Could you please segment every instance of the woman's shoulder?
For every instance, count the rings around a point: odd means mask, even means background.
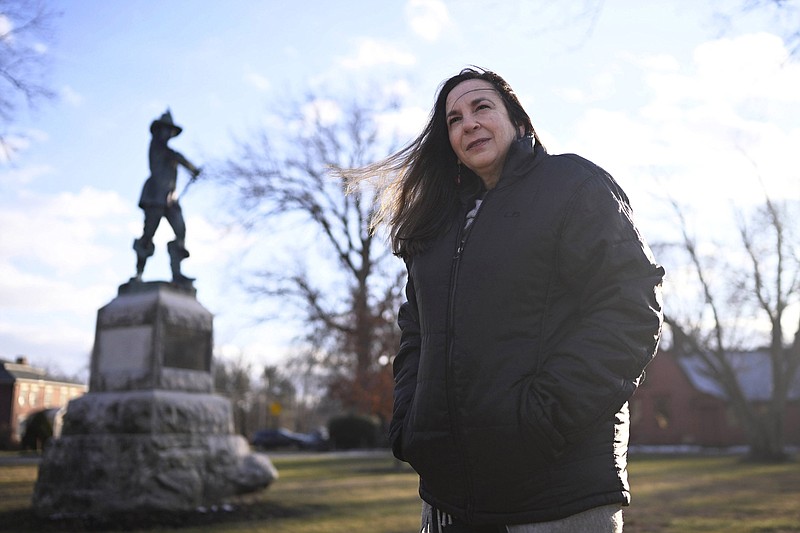
[[[531,170],[531,174],[535,177],[534,181],[548,189],[571,190],[581,186],[583,182],[600,172],[599,168],[590,161],[575,154],[548,154],[540,155],[538,163]]]
[[[558,180],[565,185],[569,184],[594,183],[598,185],[608,185],[608,182],[614,181],[611,175],[604,169],[595,163],[579,155],[572,153],[566,153],[564,154],[548,154],[544,159],[543,164],[539,165],[539,170],[545,174],[549,178]]]
[[[548,159],[549,165],[545,165],[546,181],[552,182],[552,186],[557,188],[566,189],[574,193],[580,192],[580,195],[597,200],[601,197],[606,197],[625,203],[629,203],[627,195],[610,173],[595,163],[577,154],[567,153],[568,154],[550,155]]]
[[[584,176],[597,174],[608,175],[605,170],[595,163],[579,155],[572,153],[566,153],[562,154],[547,154],[544,161],[544,166],[553,169],[571,173],[580,176]]]

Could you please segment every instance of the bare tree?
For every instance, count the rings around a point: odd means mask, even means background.
[[[251,428],[248,427],[248,416],[253,393],[252,366],[240,355],[237,359],[226,361],[216,356],[212,374],[215,392],[229,399],[232,405],[234,417],[234,425],[237,432],[246,435]]]
[[[40,1],[32,0],[0,0],[0,128],[0,147],[8,156],[12,150],[4,130],[12,123],[23,104],[32,107],[43,99],[51,98],[53,94],[45,81],[48,68],[45,43],[51,38],[51,25],[57,14]]]
[[[800,54],[800,0],[739,0],[738,2],[725,4],[723,8],[713,11],[716,22],[724,28],[729,27],[734,19],[754,13],[760,13],[771,17],[770,23],[776,33],[784,39],[791,56],[796,57]],[[605,7],[604,0],[584,0],[580,3],[570,4],[572,11],[566,12],[565,18],[568,22],[585,28],[584,36],[581,42],[577,43],[578,47],[585,45],[591,37],[595,27]],[[544,2],[539,8],[539,13],[549,7],[563,11],[563,6],[553,3]],[[567,27],[563,23],[556,26]]]
[[[752,11],[769,13],[773,18],[773,22],[777,30],[785,41],[791,55],[795,57],[800,53],[800,2],[797,0],[743,0],[742,8],[743,12],[747,13]]]
[[[800,293],[800,244],[793,234],[791,203],[776,203],[767,197],[763,206],[749,218],[740,215],[738,227],[739,256],[731,248],[712,247],[703,253],[696,237],[690,234],[686,220],[680,207],[673,202],[682,230],[682,241],[679,247],[686,255],[701,295],[698,308],[688,310],[678,305],[667,306],[666,322],[671,329],[674,349],[678,354],[700,356],[706,374],[720,386],[746,432],[750,446],[749,458],[758,461],[780,461],[786,459],[784,422],[787,402],[800,362],[800,324],[796,324],[793,336],[786,332],[792,312],[797,310]],[[765,346],[771,366],[771,388],[769,401],[760,407],[748,397],[738,376],[737,365],[741,363],[743,349],[757,345]],[[758,321],[767,325],[766,332],[753,329]],[[729,258],[724,264],[718,261],[721,256]]]
[[[364,104],[352,104],[344,108],[329,100],[308,98],[305,102],[292,106],[282,118],[285,129],[272,137],[263,130],[253,142],[239,142],[239,153],[226,161],[216,173],[221,180],[235,191],[239,208],[239,220],[258,230],[260,235],[276,236],[286,224],[291,224],[292,241],[272,251],[269,266],[259,269],[248,284],[255,296],[280,302],[282,311],[277,318],[284,320],[290,305],[297,313],[303,326],[304,358],[316,368],[324,368],[328,393],[346,409],[387,418],[391,412],[391,372],[386,362],[399,340],[394,316],[401,296],[401,263],[392,257],[384,239],[370,232],[370,224],[376,208],[373,193],[365,189],[346,195],[344,182],[331,177],[330,169],[362,166],[387,153],[388,147],[380,141],[377,116],[391,106],[372,108]],[[286,266],[279,258],[289,256],[303,234],[311,231],[317,237],[314,246],[306,249],[293,265]]]

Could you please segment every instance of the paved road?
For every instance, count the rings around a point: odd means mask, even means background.
[[[41,456],[37,454],[29,453],[4,452],[0,454],[0,466],[21,465],[31,465],[40,463]]]
[[[383,449],[375,450],[362,450],[319,452],[291,451],[268,451],[264,452],[253,450],[254,453],[264,453],[271,457],[281,457],[292,456],[309,458],[318,457],[338,458],[357,457],[371,457],[390,456],[390,451]],[[4,466],[21,465],[34,465],[39,463],[41,459],[41,455],[30,452],[25,453],[15,452],[0,452],[0,467]]]

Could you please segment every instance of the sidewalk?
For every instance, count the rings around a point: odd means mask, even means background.
[[[39,463],[41,459],[41,454],[29,452],[0,452],[0,467],[5,466],[28,465],[34,465]]]

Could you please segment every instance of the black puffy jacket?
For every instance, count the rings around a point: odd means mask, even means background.
[[[465,232],[463,219],[475,198],[466,198],[450,230],[421,253],[408,259],[407,302],[400,308],[401,346],[394,362],[395,393],[390,435],[395,456],[410,463],[420,476],[420,497],[439,509],[473,524],[512,524],[556,520],[600,505],[630,502],[626,466],[629,421],[627,403],[657,347],[662,321],[660,289],[663,273],[633,223],[627,197],[612,178],[599,167],[575,155],[552,156],[526,138],[512,144],[500,182],[486,194],[474,223]]]

